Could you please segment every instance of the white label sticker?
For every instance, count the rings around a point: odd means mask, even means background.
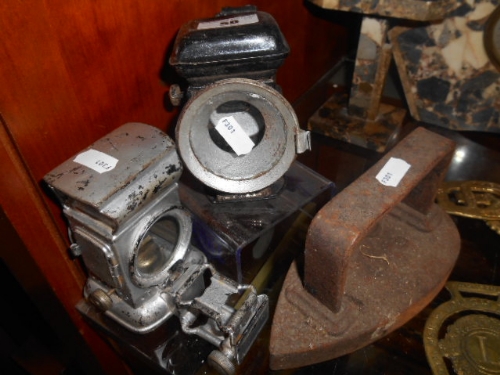
[[[228,117],[224,117],[219,120],[215,128],[218,132],[224,139],[238,156],[243,155],[250,153],[255,145],[251,138],[249,137],[240,125],[234,118],[232,115]]]
[[[118,159],[99,151],[92,149],[86,151],[76,156],[76,157],[73,161],[80,164],[90,168],[100,173],[108,172],[115,168],[118,162]]]
[[[200,22],[197,27],[198,30],[220,28],[257,23],[258,21],[258,16],[255,14],[249,14],[251,15],[246,15],[229,18],[225,18],[220,20],[216,20],[204,22]]]
[[[376,178],[382,185],[396,187],[400,182],[407,172],[411,166],[405,161],[401,159],[391,157],[380,171],[376,176]]]

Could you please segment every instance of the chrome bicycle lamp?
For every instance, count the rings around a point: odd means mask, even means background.
[[[221,275],[208,263],[204,254],[190,244],[192,228],[190,215],[181,206],[178,194],[178,181],[183,169],[174,143],[166,134],[151,126],[139,123],[128,123],[115,130],[46,175],[45,180],[62,205],[64,214],[68,221],[72,252],[76,256],[81,255],[88,272],[88,278],[84,292],[86,300],[102,310],[104,314],[133,332],[143,334],[152,331],[174,315],[179,318],[183,332],[197,335],[219,348],[209,356],[209,361],[221,371],[229,374],[234,371],[233,362],[240,363],[268,318],[268,298],[264,295],[257,295],[253,286],[239,284]],[[239,299],[237,309],[234,301]]]

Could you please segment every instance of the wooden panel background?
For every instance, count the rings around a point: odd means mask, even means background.
[[[31,0],[23,1],[7,0],[1,2],[0,79],[0,113],[2,117],[0,162],[2,166],[0,189],[2,207],[59,300],[107,373],[117,373],[120,363],[93,332],[83,323],[73,307],[80,297],[85,275],[78,262],[70,260],[66,253],[67,239],[62,234],[65,230],[58,208],[40,189],[40,181],[46,173],[99,138],[125,122],[135,121],[147,123],[166,130],[171,126],[176,114],[165,109],[163,99],[168,87],[160,80],[160,72],[165,60],[167,48],[172,42],[179,27],[187,20],[214,16],[222,6],[245,5],[247,1],[163,0],[134,1],[96,0]],[[301,0],[275,1],[255,0],[254,4],[275,17],[291,47],[291,54],[277,76],[288,100],[293,102],[302,94],[339,59],[345,47],[343,30],[332,23],[311,14]]]

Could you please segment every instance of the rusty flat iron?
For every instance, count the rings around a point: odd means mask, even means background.
[[[270,367],[274,370],[299,367],[332,359],[352,352],[377,340],[404,324],[424,308],[443,287],[458,257],[460,245],[460,237],[452,219],[433,201],[437,190],[444,177],[454,151],[454,143],[443,137],[419,127],[404,139],[375,165],[331,200],[314,218],[307,234],[303,268],[296,260],[289,269],[276,307],[270,341]]]

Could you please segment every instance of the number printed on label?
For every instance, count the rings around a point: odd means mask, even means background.
[[[388,172],[382,177],[381,182],[383,184],[388,184],[391,179],[393,175],[393,173],[389,172]]]
[[[221,121],[222,123],[230,133],[230,134],[234,134],[235,130],[236,131],[234,126],[229,122],[228,118],[223,118]]]
[[[77,155],[73,161],[77,163],[85,166],[92,169],[98,173],[102,173],[110,171],[115,168],[119,160],[114,157],[100,151],[92,149],[90,149],[78,155]]]
[[[246,133],[241,126],[236,120],[233,116],[227,116],[220,119],[215,127],[217,131],[224,139],[238,156],[244,155],[250,153],[256,144],[252,140]]]
[[[94,163],[97,165],[107,171],[113,168],[113,166],[106,162],[101,160],[98,160]]]
[[[391,157],[382,168],[376,176],[376,179],[382,184],[386,186],[390,186],[394,187],[398,186],[400,182],[406,174],[409,169],[410,169],[411,165],[404,160],[397,158]]]
[[[201,22],[196,26],[198,30],[221,28],[230,27],[238,25],[245,25],[249,24],[258,23],[259,21],[257,14],[248,14],[250,15],[245,15],[228,18],[221,20],[215,20],[211,21]]]

